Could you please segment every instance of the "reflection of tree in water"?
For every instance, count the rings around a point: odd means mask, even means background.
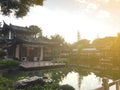
[[[97,76],[102,77],[106,77],[113,80],[116,80],[120,78],[120,74],[119,70],[99,70],[99,73],[95,73]]]
[[[13,72],[9,72],[9,75],[8,73],[4,73],[3,76],[4,77],[11,79],[15,81],[19,79],[21,79],[25,77],[32,76],[47,76],[54,80],[55,83],[60,83],[58,82],[62,81],[63,78],[67,76],[67,74],[73,71],[77,73],[78,73],[78,86],[80,90],[81,86],[81,83],[83,79],[84,76],[87,76],[93,72],[91,68],[88,69],[84,68],[77,67],[73,67],[69,66],[71,67],[67,67],[54,69],[47,70],[49,69],[45,70],[41,70],[27,71],[21,71],[17,72],[19,71]],[[98,72],[94,72],[97,77],[108,77],[110,79],[115,80],[120,78],[120,72],[116,70],[117,71],[113,70],[108,70],[109,69],[105,70],[95,70]]]
[[[51,78],[55,81],[53,82],[59,83],[63,77],[65,77],[68,73],[69,72],[65,69],[61,70],[63,69],[59,69],[55,70],[52,70],[51,72],[51,70],[45,74],[49,75],[47,76],[51,76],[49,77]]]
[[[80,68],[74,68],[75,71],[79,74],[78,77],[78,84],[79,90],[81,89],[81,81],[82,81],[84,76],[88,76],[90,73],[90,72],[83,70]]]
[[[119,70],[114,70],[110,68],[104,69],[94,69],[90,66],[89,68],[84,68],[76,69],[80,76],[82,74],[84,76],[86,76],[92,72],[94,72],[96,76],[100,77],[103,78],[101,77],[106,77],[113,80],[116,80],[120,78],[120,74]]]
[[[90,73],[86,71],[84,71],[81,69],[70,67],[63,67],[65,68],[60,68],[48,70],[38,70],[28,71],[10,72],[9,74],[7,73],[3,74],[3,78],[4,77],[11,79],[15,81],[19,79],[22,79],[26,77],[33,76],[47,76],[54,80],[55,83],[58,83],[63,80],[63,78],[67,76],[67,74],[73,71],[79,74],[78,77],[78,84],[80,88],[81,86],[81,82],[83,78],[83,76],[86,76]]]
[[[43,70],[39,70],[27,71],[23,71],[9,72],[9,75],[8,73],[4,73],[3,76],[4,77],[11,79],[12,77],[13,80],[17,80],[22,78],[34,76],[47,76],[54,80],[54,82],[58,83],[59,82],[60,82],[62,78],[66,76],[66,75],[71,71],[65,68],[57,68],[57,69]]]

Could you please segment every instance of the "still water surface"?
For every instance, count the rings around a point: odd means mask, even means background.
[[[101,86],[102,82],[102,77],[105,77],[106,75],[107,74],[104,72],[103,71],[99,72],[98,70],[96,74],[94,71],[94,73],[90,70],[85,69],[85,71],[83,68],[83,71],[80,67],[79,69],[74,68],[76,69],[71,68],[73,69],[67,68],[56,68],[58,69],[42,70],[26,71],[8,72],[10,73],[8,74],[9,73],[5,73],[4,72],[3,77],[12,78],[15,80],[17,80],[19,78],[29,76],[47,76],[53,79],[55,82],[60,84],[61,85],[68,84],[74,87],[75,89],[76,90],[92,90],[96,88]],[[114,79],[115,78],[112,78],[116,76],[109,75],[109,80],[111,83]],[[109,90],[115,90],[112,88],[116,88],[114,86]],[[102,73],[105,73],[106,74],[104,74]],[[116,75],[119,76],[120,76],[120,75]]]
[[[71,71],[73,72],[70,72],[61,80],[59,84],[64,85],[64,84],[68,84],[74,87],[75,89],[76,90],[94,90],[96,88],[101,86],[102,84],[102,78],[100,77],[98,77],[92,72],[86,76],[84,76],[81,78],[77,72]],[[114,86],[109,89],[112,90],[115,88],[115,87]],[[112,82],[112,80],[109,80],[109,82]]]

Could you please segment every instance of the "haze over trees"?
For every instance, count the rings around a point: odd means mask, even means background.
[[[98,38],[94,40],[93,39],[92,46],[100,50],[101,49],[110,49],[116,39],[116,37],[115,37],[109,36],[111,37]]]
[[[108,67],[110,66],[110,68],[116,68],[114,67],[120,68],[120,33],[118,33],[118,35],[113,37],[113,36],[106,37],[102,38],[98,38],[92,41],[94,42],[90,43],[90,41],[86,39],[82,39],[72,44],[71,53],[69,57],[70,62],[73,64],[73,63],[83,65],[90,65],[94,66],[101,65],[101,61],[103,64],[104,62],[108,64],[109,65],[104,65]],[[86,51],[83,50],[86,49]]]
[[[100,60],[107,60],[109,61],[104,61],[108,63],[108,66],[112,67],[110,68],[115,67],[120,68],[120,34],[119,32],[117,36],[109,36],[102,38],[100,38],[94,39],[91,43],[90,40],[85,39],[81,39],[80,37],[80,33],[78,31],[76,38],[77,36],[77,42],[74,43],[69,45],[69,47],[64,48],[63,47],[65,47],[65,41],[63,37],[58,35],[52,36],[51,38],[56,41],[59,41],[59,44],[57,49],[56,47],[57,51],[59,47],[59,50],[65,50],[67,48],[69,48],[69,59],[70,63],[81,64],[91,64],[92,66],[96,66],[102,62],[104,62]],[[86,50],[86,55],[83,55],[83,49],[89,49],[89,51],[91,47],[91,51],[92,49],[94,53],[92,55],[88,55],[89,53],[87,55],[87,51]],[[61,48],[60,44],[61,45],[62,45],[62,49]],[[67,45],[69,44],[66,41]],[[111,65],[113,66],[110,66]]]

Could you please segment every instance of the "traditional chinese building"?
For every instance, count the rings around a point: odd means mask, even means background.
[[[0,36],[1,34],[0,41],[0,47],[7,51],[7,57],[10,58],[14,58],[19,60],[32,61],[44,60],[48,59],[52,59],[51,56],[52,56],[52,52],[51,51],[54,44],[54,42],[53,42],[49,39],[42,36],[41,37],[37,37],[37,36],[40,31],[41,30],[31,30],[30,28],[17,26],[13,25],[12,24],[8,25],[5,23],[4,22],[3,28],[0,29]]]

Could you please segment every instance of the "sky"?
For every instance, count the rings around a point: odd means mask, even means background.
[[[3,20],[8,24],[12,23],[10,24],[21,26],[26,26],[35,25],[39,26],[42,30],[43,31],[43,35],[46,36],[50,37],[52,35],[58,34],[62,36],[65,40],[66,41],[72,43],[77,41],[77,34],[78,30],[80,33],[81,39],[84,39],[93,40],[98,37],[103,38],[101,37],[112,36],[116,36],[119,31],[120,33],[120,0],[45,0],[43,4],[43,6],[35,6],[30,8],[30,12],[25,17],[16,19],[15,16],[11,15],[12,16],[4,16],[0,15],[0,22],[4,21]]]

